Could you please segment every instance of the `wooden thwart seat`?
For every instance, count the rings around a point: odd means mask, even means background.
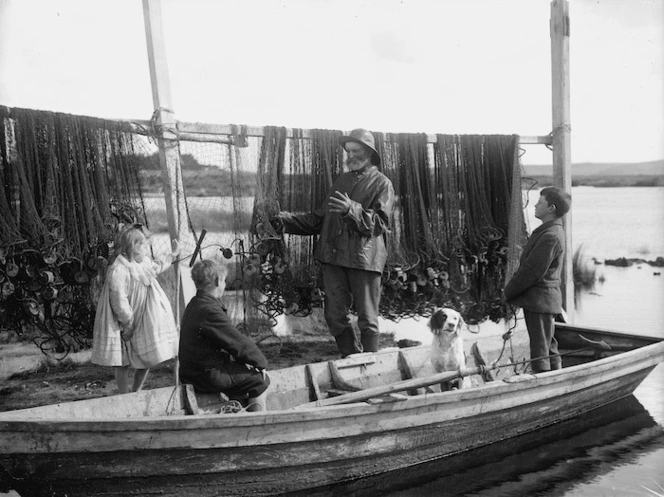
[[[193,415],[200,415],[219,414],[225,411],[223,410],[228,408],[229,404],[237,401],[231,401],[224,393],[206,393],[196,392],[192,384],[184,384],[183,389],[184,405],[186,414]]]
[[[331,361],[328,362],[328,366],[334,388],[328,389],[327,392],[329,398],[340,396],[347,394],[350,392],[358,392],[364,390],[364,387],[351,383],[344,379],[335,363]],[[393,393],[381,394],[375,398],[371,398],[364,400],[370,404],[400,401],[407,399],[407,396]]]
[[[297,406],[296,409],[318,407],[363,402],[393,393],[406,391],[415,388],[419,388],[452,380],[464,376],[469,376],[475,374],[480,374],[483,368],[468,368],[457,371],[445,372],[425,377],[398,381],[390,384],[364,389],[359,391],[351,392],[335,397],[329,397]]]
[[[399,365],[403,373],[405,379],[412,379],[416,377],[415,371],[407,357],[405,353],[400,350],[398,356]],[[430,387],[426,387],[422,388],[417,388],[411,389],[407,391],[408,395],[414,396],[415,395],[420,395],[426,393],[432,393],[435,391]]]

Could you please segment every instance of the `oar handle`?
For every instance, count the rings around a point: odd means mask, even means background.
[[[196,261],[195,260],[200,251],[202,242],[207,233],[206,229],[202,229],[201,233],[197,242],[196,246],[189,264],[190,267],[192,267]]]
[[[198,255],[200,251],[203,240],[207,233],[206,229],[203,229],[196,244],[195,249],[193,253],[185,256],[180,257],[174,260],[173,263],[178,263],[183,261],[189,258],[191,258],[189,265],[189,267],[192,267],[196,261],[195,260]]]
[[[591,340],[582,335],[583,334],[578,333],[578,337],[580,338],[582,342],[590,347],[595,349],[608,351],[612,349],[609,344],[602,340],[597,341]]]
[[[475,368],[463,368],[459,370],[440,373],[426,377],[404,380],[390,384],[366,389],[316,401],[300,405],[295,408],[299,409],[337,405],[357,402],[361,402],[376,397],[388,394],[427,386],[452,380],[461,377],[477,374],[480,374],[487,368],[477,367]]]

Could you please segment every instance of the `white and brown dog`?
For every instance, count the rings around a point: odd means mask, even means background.
[[[434,336],[431,345],[431,362],[436,372],[455,371],[466,367],[466,360],[463,339],[461,335],[462,328],[465,323],[459,312],[449,308],[442,308],[435,311],[429,322],[429,327]],[[455,387],[460,389],[465,388],[470,388],[472,384],[469,377],[453,380],[441,385],[441,390],[448,390]]]

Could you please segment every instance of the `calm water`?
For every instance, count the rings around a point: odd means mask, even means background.
[[[498,457],[488,452],[470,469],[453,475],[435,476],[444,472],[444,463],[423,468],[416,481],[399,490],[399,479],[394,479],[394,488],[374,494],[394,497],[459,496],[511,497],[518,496],[564,497],[613,496],[619,497],[664,495],[664,364],[660,364],[637,389],[633,397],[570,423],[538,432],[531,441],[525,437],[518,446],[511,442],[497,449]],[[627,257],[651,260],[664,255],[664,188],[599,188],[579,187],[573,189],[573,208],[572,223],[574,248],[582,243],[586,257],[600,260]],[[578,295],[575,324],[664,337],[664,275],[654,275],[663,269],[647,265],[625,268],[596,265],[597,276],[604,279],[591,290]],[[532,217],[532,210],[539,193],[532,192],[529,210],[532,228],[540,223]],[[405,482],[408,475],[399,475]]]
[[[651,260],[659,256],[664,257],[664,187],[640,188],[635,187],[611,188],[575,187],[572,192],[573,200],[572,213],[573,241],[574,249],[582,244],[585,254],[601,259],[623,257],[632,257]],[[532,215],[532,209],[528,212]]]

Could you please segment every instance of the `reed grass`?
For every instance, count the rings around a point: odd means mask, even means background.
[[[62,359],[56,359],[45,355],[40,361],[37,367],[32,371],[34,372],[47,373],[57,371],[65,371],[77,369],[82,364],[71,357],[66,357]]]
[[[237,214],[235,211],[232,197],[218,197],[196,198],[188,198],[187,209],[187,215],[192,225],[199,229],[204,228],[210,232],[233,232],[235,228],[244,231],[249,231],[253,210],[253,199],[241,198]],[[154,233],[168,233],[168,218],[164,199],[153,197],[144,198],[145,209],[150,231]]]
[[[657,482],[653,482],[659,487],[658,491],[653,490],[645,486],[641,485],[642,488],[651,494],[657,497],[664,497],[664,487]]]
[[[236,221],[240,230],[247,231],[249,230],[252,212],[240,212],[236,218],[235,214],[221,209],[209,208],[207,209],[189,209],[189,215],[192,225],[199,229],[204,228],[211,232],[233,232]],[[166,211],[147,211],[150,232],[155,233],[168,233],[168,220]]]
[[[646,245],[642,245],[638,247],[637,247],[635,251],[638,254],[645,257],[646,256],[650,255],[650,251],[648,246]]]
[[[593,289],[598,279],[596,267],[585,255],[582,243],[575,249],[573,256],[573,277],[575,288],[582,289]]]
[[[78,369],[82,363],[70,357],[66,357],[62,359],[55,359],[48,356],[43,356],[36,367],[14,373],[8,379],[25,379],[29,378],[36,373],[45,374],[52,374],[57,372],[72,371]]]

